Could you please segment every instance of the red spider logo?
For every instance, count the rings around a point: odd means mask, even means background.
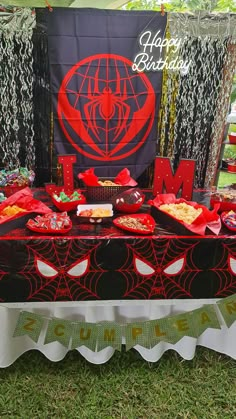
[[[151,82],[144,73],[132,73],[132,62],[127,58],[113,54],[98,54],[86,58],[75,64],[64,77],[58,95],[58,119],[65,137],[79,153],[94,160],[105,161],[111,161],[120,160],[129,156],[136,152],[147,140],[153,125],[155,110],[155,94]]]
[[[98,82],[98,78],[95,78],[94,84],[95,84],[93,93],[91,87],[91,83],[89,80],[88,93],[88,97],[90,101],[85,105],[84,109],[86,117],[88,121],[88,125],[94,134],[100,142],[99,134],[99,130],[96,121],[97,110],[101,117],[106,121],[107,129],[108,131],[108,124],[113,117],[117,114],[118,118],[117,125],[114,132],[115,136],[113,142],[115,141],[125,127],[130,113],[130,106],[124,102],[127,98],[126,84],[124,82],[124,88],[121,94],[120,77],[117,77],[116,87],[116,91],[114,93],[108,85],[104,87],[102,93],[99,90]]]

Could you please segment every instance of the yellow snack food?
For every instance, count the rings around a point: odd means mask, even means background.
[[[184,203],[174,204],[164,204],[159,207],[161,210],[169,214],[178,220],[183,221],[187,224],[192,224],[195,219],[202,213],[202,208],[197,209],[192,206],[187,204],[183,202]]]
[[[25,210],[16,205],[11,205],[13,206],[8,206],[4,208],[0,214],[1,217],[9,216],[13,216],[20,212],[25,212]]]
[[[112,181],[108,180],[104,180],[106,181],[98,181],[98,183],[102,186],[121,186],[117,184]]]
[[[111,212],[110,209],[98,208],[92,210],[92,216],[95,217],[106,217],[111,216]]]

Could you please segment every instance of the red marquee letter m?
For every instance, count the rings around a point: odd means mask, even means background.
[[[172,193],[177,196],[178,193],[181,189],[181,197],[187,200],[191,200],[192,198],[193,187],[195,174],[195,169],[196,161],[184,159],[180,161],[179,165],[175,173],[173,173],[171,163],[169,158],[165,157],[156,157],[155,162],[154,176],[153,195],[155,196],[159,193]]]

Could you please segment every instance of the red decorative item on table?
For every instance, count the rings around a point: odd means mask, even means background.
[[[119,212],[126,213],[130,213],[132,214],[138,211],[141,207],[144,202],[145,198],[145,196],[142,191],[138,188],[133,188],[125,191],[117,195],[112,198],[112,202],[115,209]]]
[[[113,220],[113,222],[115,226],[127,231],[138,234],[152,234],[155,228],[155,220],[148,214],[131,214],[133,215],[122,216],[117,218]]]
[[[228,211],[232,210],[236,211],[236,190],[233,188],[229,187],[227,188],[223,188],[219,190],[216,190],[211,193],[210,204],[213,209],[217,204],[219,207],[219,212]]]
[[[161,194],[156,196],[153,200],[149,201],[151,208],[151,213],[157,222],[169,225],[176,233],[181,235],[190,234],[205,235],[207,227],[214,234],[219,234],[221,227],[221,219],[217,213],[218,207],[216,207],[211,211],[206,207],[195,202],[185,200],[181,198],[178,200],[174,194]],[[182,208],[182,215],[180,212]],[[176,216],[172,215],[176,213]]]
[[[227,228],[231,231],[235,233],[236,233],[236,212],[232,211],[227,212],[223,212],[221,215],[221,219],[226,228]]]
[[[67,212],[72,211],[76,209],[78,205],[86,203],[86,199],[84,195],[82,194],[80,190],[76,190],[72,192],[67,192],[65,193],[64,191],[52,193],[51,198],[53,204],[62,212],[67,211]]]
[[[101,202],[110,201],[113,196],[132,187],[137,185],[137,183],[130,175],[130,171],[126,168],[119,172],[115,179],[100,179],[95,175],[93,167],[82,173],[80,173],[77,177],[83,181],[86,187],[86,196],[89,202]]]
[[[56,213],[52,212],[43,216],[38,216],[34,219],[29,219],[26,225],[29,229],[35,232],[46,234],[62,234],[66,233],[70,231],[72,227],[72,223],[66,212],[62,213]]]

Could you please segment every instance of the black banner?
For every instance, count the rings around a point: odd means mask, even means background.
[[[127,167],[135,179],[152,163],[156,153],[157,129],[157,118],[161,91],[162,71],[135,72],[132,67],[135,55],[140,52],[140,36],[145,32],[152,34],[158,34],[158,43],[165,37],[166,15],[151,11],[128,11],[88,9],[55,9],[51,12],[47,10],[47,18],[51,80],[55,122],[55,146],[58,154],[77,154],[77,164],[75,168],[77,173],[91,167],[95,167],[97,176],[114,177],[122,168]],[[162,55],[162,48],[157,49],[157,54]]]

